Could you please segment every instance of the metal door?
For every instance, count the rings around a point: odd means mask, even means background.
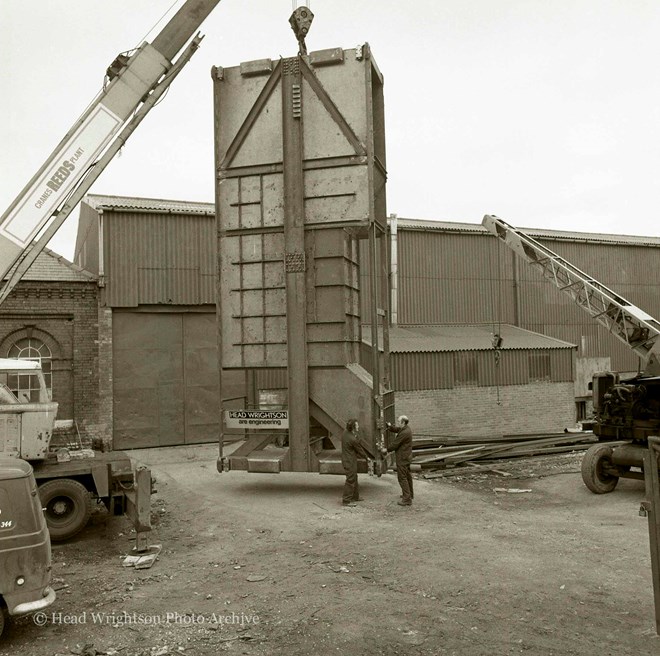
[[[169,313],[117,312],[113,315],[113,433],[115,449],[126,449],[211,442],[218,439],[218,384],[215,315],[211,313]]]

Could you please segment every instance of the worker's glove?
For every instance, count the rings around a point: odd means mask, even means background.
[[[388,452],[386,448],[381,448],[381,450],[380,451],[382,456],[387,456]]]
[[[392,427],[392,424],[390,422],[386,422],[386,426],[388,429]]]

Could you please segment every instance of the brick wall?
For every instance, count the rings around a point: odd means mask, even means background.
[[[99,358],[97,346],[98,334],[97,286],[95,282],[29,282],[21,281],[0,308],[0,357],[7,357],[10,346],[20,338],[33,337],[47,344],[52,354],[52,377],[53,399],[59,403],[58,419],[74,419],[83,438],[87,440],[96,438],[95,429],[99,422]]]
[[[111,450],[113,446],[113,376],[112,339],[112,308],[98,306],[98,336],[99,378],[98,387],[99,403],[98,422],[96,430],[104,450]]]
[[[404,414],[408,416],[414,435],[484,436],[489,435],[558,432],[575,425],[575,410],[573,382],[563,383],[543,383],[500,387],[498,400],[496,387],[470,387],[442,390],[428,390],[396,393],[395,407],[397,416]]]

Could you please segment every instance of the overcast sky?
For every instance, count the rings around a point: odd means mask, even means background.
[[[660,223],[656,218],[660,196],[660,1],[644,0],[310,0],[315,20],[307,40],[309,51],[369,42],[385,81],[388,188],[388,212],[404,217],[479,223],[484,213],[495,213],[513,225],[660,237]],[[102,86],[105,69],[118,53],[139,45],[174,0],[0,0],[0,144],[0,212],[8,207]],[[91,193],[213,202],[213,131],[211,65],[232,66],[246,60],[294,55],[298,48],[287,20],[294,6],[291,0],[222,0],[200,30],[207,36],[162,103],[154,109],[93,187]],[[72,258],[78,214],[77,209],[49,245],[57,252]]]

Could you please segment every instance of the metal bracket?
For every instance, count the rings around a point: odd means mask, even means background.
[[[292,107],[293,117],[299,119],[302,114],[302,98],[301,85],[297,84],[292,84]]]
[[[136,540],[135,551],[142,552],[149,548],[148,541],[148,536],[151,529],[151,492],[152,484],[151,473],[148,468],[141,466],[136,469],[134,473],[134,482],[133,489],[125,491],[126,503],[126,513],[132,522],[136,532]]]

